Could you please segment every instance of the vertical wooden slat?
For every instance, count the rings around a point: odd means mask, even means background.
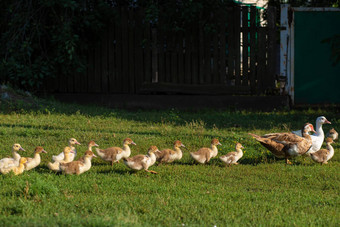
[[[157,32],[156,28],[152,28],[152,83],[157,83],[158,81],[158,62],[157,39]]]
[[[205,43],[204,37],[203,24],[199,23],[199,54],[199,84],[203,84],[204,83],[204,79],[206,72],[205,74],[206,66],[204,50],[205,45],[208,45],[208,43]]]
[[[264,88],[264,80],[266,79],[265,75],[266,69],[266,36],[265,29],[264,27],[260,27],[258,30],[258,49],[259,49],[257,65],[257,84],[258,92],[262,92]]]
[[[122,23],[121,10],[117,10],[118,12],[118,17],[119,19],[115,27],[115,41],[116,39],[115,48],[115,57],[114,55],[115,63],[115,68],[116,72],[115,77],[114,90],[113,88],[114,93],[123,93],[123,83],[122,64],[122,51],[123,53],[122,44]]]
[[[216,32],[216,34],[213,34],[213,50],[212,75],[212,82],[213,84],[217,84],[219,83],[220,73],[220,69],[219,71],[220,65],[220,61],[221,59],[219,57],[219,36],[222,35]]]
[[[103,93],[107,93],[108,91],[108,46],[109,34],[108,30],[107,30],[103,32],[103,33],[101,41],[101,63],[101,92]]]
[[[136,86],[136,92],[137,94],[142,85],[143,81],[144,64],[143,63],[143,51],[142,47],[143,37],[143,25],[144,9],[139,8],[136,10],[135,25],[135,30],[136,28],[135,37],[135,65],[134,70],[135,74]]]
[[[181,30],[178,35],[177,49],[178,59],[178,75],[179,83],[182,84],[184,83],[184,57],[183,50],[184,50],[183,46],[183,42],[184,38],[183,33]]]
[[[145,66],[144,82],[149,83],[153,82],[152,81],[151,62],[151,27],[149,21],[145,21],[145,25],[144,36],[145,37],[144,44],[144,68]]]
[[[271,7],[268,7],[267,15],[268,23],[268,67],[267,80],[266,78],[268,88],[274,88],[275,86],[275,79],[276,59],[275,52],[276,46],[275,48],[276,42],[276,35],[275,24],[276,20],[275,13],[276,12],[275,7],[269,6]]]
[[[165,58],[165,63],[166,77],[165,81],[168,82],[172,81],[171,80],[171,53],[170,48],[171,50],[170,45],[171,45],[170,40],[169,33],[167,33],[165,37],[166,46],[165,53],[166,51]]]
[[[240,18],[241,14],[240,7],[236,6],[235,8],[234,15],[234,25],[235,31],[234,35],[235,39],[235,84],[237,85],[241,85],[240,68],[240,60],[241,62],[240,55],[240,26],[241,26],[240,22]]]
[[[102,78],[101,69],[101,43],[98,43],[96,46],[95,51],[94,68],[94,80],[93,89],[92,91],[96,93],[100,93],[101,91],[101,76]]]
[[[115,25],[114,24],[109,28],[108,43],[108,92],[111,93],[115,91],[115,78],[116,74],[115,70],[115,42],[115,32],[114,34],[115,29]]]
[[[212,79],[211,76],[211,45],[212,41],[211,39],[211,35],[204,32],[204,36],[203,34],[204,40],[204,77],[204,83],[207,84],[211,84]]]
[[[235,24],[234,22],[236,18],[234,12],[234,10],[229,10],[228,17],[228,29],[227,27],[228,35],[228,69],[227,80],[228,82],[235,78],[234,72],[235,68]]]
[[[191,62],[192,50],[192,33],[191,28],[188,28],[185,33],[185,41],[184,52],[185,50],[184,59],[185,57],[184,62],[185,71],[184,76],[185,78],[184,83],[189,84],[191,83],[191,72],[192,74],[191,68],[192,60]]]
[[[200,61],[199,56],[199,31],[198,27],[194,27],[192,31],[192,48],[191,57],[192,79],[192,83],[194,84],[198,84],[200,80],[200,74],[199,76],[200,71],[199,64]]]
[[[124,94],[129,92],[129,67],[128,44],[129,39],[128,38],[128,10],[126,7],[122,7],[121,17],[122,21],[122,25],[121,29],[122,35],[122,72],[121,77],[122,75],[122,80],[123,84],[122,85]]]
[[[87,67],[88,81],[87,88],[89,89],[86,91],[91,93],[92,91],[95,78],[94,71],[94,59],[95,53],[94,48],[90,47],[88,51],[88,60]]]
[[[135,92],[135,77],[134,73],[135,65],[135,51],[134,38],[135,26],[134,13],[133,9],[128,9],[128,78],[129,76],[128,83],[128,91],[130,94],[134,94]]]
[[[252,6],[251,5],[250,12],[250,74],[249,76],[251,89],[252,93],[254,93],[256,88],[255,71],[255,70],[256,64],[255,66],[256,60],[256,39],[255,35],[257,30],[256,27],[256,7]]]
[[[249,7],[245,6],[243,7],[242,8],[242,60],[242,85],[248,86],[248,44],[249,46],[248,37],[248,31],[249,33],[248,24],[248,8]]]
[[[225,83],[226,81],[226,65],[227,67],[226,58],[226,32],[227,16],[230,12],[228,9],[228,14],[226,15],[222,13],[220,13],[221,17],[221,19],[219,27],[219,31],[220,35],[219,40],[220,44],[219,55],[219,79],[219,83]]]
[[[171,41],[171,67],[170,71],[171,73],[171,80],[169,80],[173,83],[178,83],[178,63],[177,48],[177,35],[173,35]]]

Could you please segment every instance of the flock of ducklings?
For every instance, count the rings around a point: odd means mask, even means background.
[[[272,133],[261,136],[249,133],[253,137],[277,157],[286,159],[286,164],[291,164],[288,159],[292,157],[305,154],[309,154],[313,161],[324,164],[334,156],[334,150],[331,144],[334,140],[338,138],[338,133],[333,129],[330,130],[326,138],[327,149],[320,149],[324,138],[324,136],[321,125],[325,123],[329,123],[325,117],[321,116],[316,120],[317,129],[316,133],[312,124],[307,123],[303,126],[302,130],[289,133]],[[181,141],[177,140],[174,142],[173,149],[168,149],[160,150],[155,146],[151,146],[146,155],[141,154],[131,157],[131,150],[129,145],[137,145],[129,137],[123,140],[123,147],[112,147],[105,149],[96,148],[97,155],[102,159],[113,164],[123,160],[126,166],[134,171],[144,170],[151,173],[158,173],[148,169],[157,162],[160,164],[170,163],[182,159],[182,154],[181,147],[185,147]],[[69,143],[59,155],[52,156],[52,161],[47,164],[48,168],[53,171],[68,174],[81,174],[87,171],[91,168],[91,161],[93,157],[97,157],[92,150],[93,147],[100,147],[93,141],[88,142],[88,148],[83,157],[75,161],[77,153],[75,145],[81,145],[75,138],[70,138]],[[0,173],[5,174],[12,172],[17,175],[34,168],[41,163],[40,153],[47,153],[42,146],[35,147],[34,158],[21,157],[18,152],[25,151],[20,144],[14,144],[12,148],[12,158],[5,158],[0,160]],[[190,152],[191,157],[198,163],[203,164],[207,163],[218,154],[217,146],[221,144],[217,138],[212,139],[210,148],[204,147],[195,152]],[[226,164],[226,167],[234,164],[237,165],[239,160],[243,155],[243,146],[237,142],[235,152],[226,153],[226,155],[220,156],[220,160]],[[308,132],[314,132],[315,134],[311,136]],[[320,146],[321,136],[322,141]],[[295,135],[300,133],[302,135]]]

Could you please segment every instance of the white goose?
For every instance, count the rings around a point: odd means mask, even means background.
[[[321,116],[316,119],[316,134],[315,132],[312,136],[311,134],[312,144],[312,145],[310,149],[305,153],[308,155],[310,155],[310,153],[314,153],[318,151],[321,147],[324,140],[324,133],[322,127],[323,124],[332,124],[323,116]],[[301,131],[302,130],[297,130],[299,131],[295,131],[291,132],[299,136],[302,136]]]

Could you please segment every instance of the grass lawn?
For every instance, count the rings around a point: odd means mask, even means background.
[[[20,106],[1,104],[0,119],[0,158],[11,155],[11,147],[13,143],[20,143],[26,150],[25,156],[32,156],[35,146],[42,145],[49,154],[42,154],[42,164],[35,169],[18,176],[11,175],[0,175],[0,226],[75,226],[79,225],[98,226],[198,226],[254,225],[303,226],[309,225],[340,226],[340,194],[340,158],[338,142],[333,144],[335,155],[328,165],[321,166],[304,157],[293,159],[293,165],[289,166],[285,165],[283,160],[276,159],[246,133],[250,132],[260,134],[272,132],[282,132],[298,129],[307,121],[315,124],[316,116],[325,115],[333,124],[323,126],[325,133],[332,127],[340,131],[339,110],[319,110],[260,112],[244,111],[214,111],[186,112],[174,110],[164,111],[124,111],[91,106],[82,106],[42,101],[38,108],[24,109]],[[186,146],[182,160],[172,164],[150,167],[160,174],[155,175],[142,171],[133,174],[122,162],[113,166],[98,158],[93,160],[93,167],[87,172],[79,176],[50,173],[46,166],[52,155],[60,153],[70,137],[76,138],[83,145],[78,147],[78,158],[86,151],[86,144],[93,139],[102,148],[121,145],[124,138],[131,137],[138,146],[131,146],[133,155],[141,153],[146,154],[148,146],[155,145],[160,149],[171,148],[173,141],[179,139]],[[206,165],[197,165],[191,160],[188,151],[194,151],[203,146],[209,146],[211,139],[217,137],[223,145],[219,147],[219,156],[234,150],[236,142],[243,143],[245,153],[238,166],[227,168],[216,158]]]

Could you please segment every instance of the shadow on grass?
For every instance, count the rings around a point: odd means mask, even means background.
[[[267,130],[277,127],[282,127],[283,130],[287,126],[297,130],[300,126],[306,122],[314,122],[317,116],[322,115],[323,111],[304,111],[302,115],[300,111],[295,111],[288,114],[282,114],[285,112],[277,112],[241,111],[233,109],[223,111],[211,110],[189,111],[181,111],[174,109],[169,110],[133,111],[113,109],[91,105],[83,105],[58,102],[54,100],[49,100],[39,99],[39,107],[26,106],[25,103],[13,104],[9,106],[4,103],[0,105],[0,113],[9,113],[13,111],[26,113],[31,111],[45,114],[56,113],[70,115],[79,114],[92,117],[96,116],[113,117],[126,120],[150,123],[169,123],[181,126],[198,127],[203,127],[208,129],[216,127],[219,128],[232,128],[236,130],[239,128],[250,130],[256,129]],[[328,120],[336,119],[340,110],[337,108],[330,108],[326,111]],[[18,127],[35,127],[23,124]],[[46,126],[38,127],[44,129],[50,129]],[[284,128],[283,124],[287,124]],[[12,125],[4,125],[8,127]]]

